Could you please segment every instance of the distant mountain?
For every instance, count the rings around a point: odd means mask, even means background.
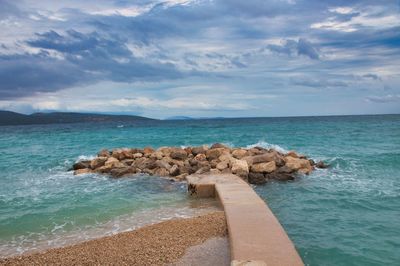
[[[220,119],[226,119],[223,117],[199,117],[193,118],[195,117],[181,116],[171,116],[173,117],[169,117],[164,120],[203,120]]]
[[[9,125],[16,125],[39,124],[47,124],[70,123],[95,122],[129,122],[144,121],[148,121],[155,120],[148,118],[139,116],[125,115],[107,115],[103,114],[81,113],[60,112],[44,113],[34,113],[30,115],[26,115],[14,112],[8,111],[0,111],[0,126]]]
[[[171,116],[173,117],[169,117],[164,120],[193,120],[194,118],[186,116]]]

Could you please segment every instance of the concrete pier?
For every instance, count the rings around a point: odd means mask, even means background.
[[[224,209],[227,222],[231,253],[231,266],[246,265],[290,266],[304,265],[293,244],[280,224],[265,202],[260,198],[248,184],[239,177],[231,174],[221,175],[216,175],[208,174],[206,175],[191,175],[187,177],[188,185],[188,191],[191,195],[199,197],[218,197]]]

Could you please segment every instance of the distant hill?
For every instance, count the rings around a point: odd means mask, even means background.
[[[226,119],[223,117],[197,117],[193,118],[195,117],[181,116],[171,116],[173,117],[169,117],[164,120],[203,120],[220,119]]]
[[[8,111],[0,111],[0,126],[9,125],[16,125],[39,124],[46,124],[69,123],[96,122],[129,122],[144,121],[148,121],[155,120],[148,118],[139,116],[125,115],[107,115],[103,114],[81,113],[60,112],[44,113],[34,113],[30,115],[26,115],[14,112]]]
[[[193,120],[194,118],[186,116],[171,116],[173,117],[169,117],[164,120]]]

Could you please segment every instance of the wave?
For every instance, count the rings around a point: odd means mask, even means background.
[[[274,149],[279,152],[283,153],[287,153],[288,151],[288,150],[276,144],[272,144],[264,141],[260,141],[254,144],[248,145],[247,144],[246,148],[263,147],[261,148],[270,149]]]
[[[80,155],[76,161],[77,162],[83,160],[92,160],[97,157],[94,155]]]

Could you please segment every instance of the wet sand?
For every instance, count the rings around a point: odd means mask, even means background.
[[[171,264],[170,266],[188,266],[186,265],[195,266],[215,265],[222,266],[229,266],[231,263],[229,244],[228,237],[214,237],[216,238],[211,238],[199,245],[193,246],[187,249],[185,255],[176,262]]]
[[[225,217],[223,211],[218,211],[212,213],[192,218],[171,220],[152,225],[146,226],[130,232],[126,232],[103,238],[93,240],[67,247],[52,249],[40,253],[36,253],[29,255],[0,259],[0,265],[164,265],[168,264],[181,263],[186,259],[194,261],[199,261],[203,251],[205,256],[210,256],[213,249],[219,247],[224,249],[223,244],[220,240],[215,240],[205,241],[215,238],[226,237],[227,233]],[[190,256],[190,247],[193,247],[195,256]]]

